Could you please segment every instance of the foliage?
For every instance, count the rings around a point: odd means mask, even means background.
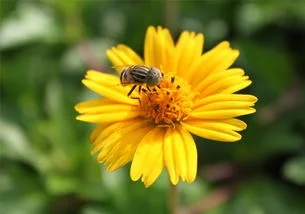
[[[301,0],[285,1],[270,0],[246,1],[159,1],[100,1],[13,0],[1,2],[0,12],[1,20],[0,28],[1,76],[0,163],[1,168],[0,181],[0,213],[78,213],[87,214],[104,213],[167,213],[167,179],[164,174],[150,189],[145,189],[141,183],[134,183],[129,179],[128,167],[111,174],[107,173],[90,154],[89,134],[92,129],[89,125],[75,121],[76,113],[72,107],[81,100],[87,100],[92,95],[80,82],[87,68],[101,68],[105,71],[113,72],[104,53],[106,49],[117,43],[125,43],[141,53],[145,30],[148,25],[164,25],[173,29],[176,36],[180,30],[192,30],[205,33],[205,51],[224,39],[231,41],[234,47],[240,49],[241,55],[237,65],[246,69],[254,84],[248,89],[259,98],[257,114],[246,117],[248,128],[243,134],[243,141],[232,144],[223,144],[197,139],[199,158],[199,174],[195,184],[181,184],[181,204],[186,207],[190,206],[201,198],[207,196],[214,190],[222,186],[238,183],[237,188],[226,202],[206,212],[210,214],[305,213],[305,206],[301,199],[305,197],[305,169],[304,165],[305,143],[304,59],[305,55],[305,2]],[[203,172],[209,167],[226,161],[236,169],[230,178],[222,178],[220,182],[208,178],[213,177],[213,173],[207,175]]]

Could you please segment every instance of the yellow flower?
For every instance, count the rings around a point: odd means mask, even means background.
[[[231,49],[228,42],[222,42],[213,49],[202,54],[202,50],[204,38],[202,34],[184,31],[175,44],[167,28],[149,26],[147,30],[144,47],[144,60],[130,48],[121,44],[108,50],[107,54],[113,65],[118,68],[130,65],[144,65],[159,68],[164,75],[162,81],[158,87],[151,87],[140,92],[136,89],[131,96],[139,98],[134,100],[126,95],[132,86],[123,87],[118,76],[103,73],[91,70],[88,71],[83,82],[88,88],[102,96],[98,99],[79,103],[75,108],[80,114],[77,119],[83,121],[100,124],[94,129],[90,137],[92,144],[92,154],[98,153],[97,160],[108,166],[107,171],[114,171],[131,161],[130,177],[135,181],[141,178],[146,187],[150,186],[158,177],[165,166],[173,185],[177,184],[180,179],[189,183],[195,180],[197,169],[197,150],[191,133],[207,139],[226,142],[238,141],[242,137],[237,131],[245,130],[246,124],[235,117],[255,113],[254,104],[258,99],[251,95],[236,94],[236,92],[250,85],[251,81],[242,68],[229,68],[239,55],[239,50]]]

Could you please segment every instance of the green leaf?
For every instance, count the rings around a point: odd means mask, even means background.
[[[294,116],[290,115],[289,117],[283,118],[279,121],[271,125],[265,126],[256,127],[252,124],[252,129],[248,129],[245,134],[241,144],[235,144],[235,149],[234,154],[239,161],[242,162],[249,161],[257,163],[263,162],[272,156],[279,154],[284,154],[298,152],[303,146],[303,139],[302,135],[296,133],[290,128],[293,124]]]
[[[203,182],[198,179],[196,181],[191,184],[182,182],[178,184],[178,188],[180,192],[181,201],[182,205],[184,202],[186,205],[186,206],[197,202],[200,198],[209,193],[209,188],[208,184]]]
[[[15,47],[39,40],[40,41],[49,41],[54,40],[56,31],[55,30],[55,24],[50,12],[45,8],[40,8],[33,5],[29,3],[21,4],[17,8],[15,12],[12,16],[6,18],[3,22],[0,28],[0,50],[6,49],[10,48]]]
[[[36,214],[45,213],[47,210],[48,197],[44,191],[36,174],[31,171],[26,170],[17,165],[11,163],[9,167],[2,167],[0,175],[0,198],[1,204],[0,209],[0,213],[19,214],[29,214],[27,213]]]
[[[260,94],[274,95],[275,92],[277,96],[286,89],[290,84],[294,74],[294,68],[291,60],[284,48],[278,45],[274,47],[272,44],[266,43],[257,42],[253,40],[246,40],[237,42],[237,48],[240,49],[241,55],[241,59],[245,64],[249,64],[250,68],[247,70],[249,75],[256,77],[256,81],[252,87],[257,87],[257,91],[259,90]]]
[[[19,126],[6,121],[0,120],[0,157],[4,157],[17,160],[22,160],[26,162],[31,162],[33,154],[30,145],[26,136],[23,130]]]
[[[78,181],[79,181],[77,177],[74,177],[65,175],[61,175],[57,173],[55,175],[55,173],[52,175],[48,175],[46,178],[46,187],[49,193],[53,195],[61,195],[72,193],[78,192],[77,191],[80,186]]]
[[[265,177],[253,177],[253,178],[239,187],[238,191],[232,199],[227,203],[223,213],[228,214],[276,214],[298,214],[302,213],[305,209],[305,205],[303,202],[302,194],[303,195],[302,191],[298,191],[295,189],[282,183],[270,179]]]
[[[246,34],[250,34],[255,32],[267,25],[271,23],[276,22],[287,16],[288,11],[292,8],[295,3],[291,4],[286,1],[272,0],[265,0],[263,1],[247,1],[240,5],[239,10],[237,10],[237,14],[236,25],[240,32]],[[288,14],[292,16],[294,14]]]
[[[300,185],[304,185],[305,183],[305,155],[302,156],[296,157],[295,157],[286,162],[283,168],[283,173],[286,178],[295,183]]]

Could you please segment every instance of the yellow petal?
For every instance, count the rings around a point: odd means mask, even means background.
[[[200,78],[201,82],[204,78],[206,78],[210,72],[209,67],[204,66],[206,65],[206,64],[211,62],[219,53],[224,51],[225,50],[229,49],[230,44],[226,41],[224,41],[219,44],[211,50],[210,50],[202,55],[189,67],[188,72],[189,74],[186,76],[190,83],[195,81],[195,78]],[[212,66],[212,64],[210,64],[210,68]]]
[[[107,142],[107,141],[104,140],[108,138],[112,139],[116,138],[118,139],[122,138],[122,134],[130,130],[125,128],[127,127],[131,127],[131,128],[135,126],[137,127],[144,126],[145,128],[146,124],[145,121],[137,119],[132,119],[134,120],[121,121],[123,122],[107,123],[106,125],[102,125],[102,127],[98,126],[96,130],[94,130],[95,134],[95,137],[91,142],[93,148],[91,152],[92,156],[94,154],[106,146]],[[95,132],[100,131],[99,134]]]
[[[237,84],[233,85],[232,85],[229,87],[225,88],[221,90],[220,89],[220,93],[234,93],[245,88],[249,86],[252,82],[251,80],[245,80]]]
[[[211,74],[215,74],[215,73],[223,71],[230,67],[232,65],[239,55],[239,51],[237,50],[231,49],[228,42],[222,42],[214,48],[208,52],[202,55],[202,57],[198,60],[193,65],[189,70],[188,72],[195,75],[192,75],[189,79],[189,80],[192,85],[196,85],[200,83],[203,79],[207,77]]]
[[[196,146],[192,137],[190,133],[180,126],[177,126],[175,129],[169,128],[166,133],[164,141],[164,161],[172,184],[176,185],[178,182],[180,177],[182,181],[193,182],[196,176],[197,170],[197,153]]]
[[[231,119],[215,121],[207,120],[206,121],[195,119],[191,119],[186,121],[185,123],[187,123],[193,125],[193,126],[206,127],[206,128],[211,127],[211,129],[216,130],[221,128],[218,127],[222,126],[222,129],[237,131],[241,131],[245,129],[246,129],[247,126],[246,123],[241,120],[234,118]]]
[[[159,32],[163,33],[162,34],[162,37],[164,37],[164,41],[165,39],[167,45],[169,46],[167,47],[174,48],[174,42],[172,38],[172,36],[170,32],[167,28],[163,28],[159,26],[158,27]]]
[[[143,65],[144,63],[137,53],[136,53],[130,48],[129,47],[122,44],[119,45],[108,50],[107,51],[106,53],[108,57],[114,66],[114,67],[117,67],[117,69],[120,73],[122,71],[122,67],[126,66],[135,65]]]
[[[257,111],[253,108],[247,107],[249,108],[237,109],[228,109],[212,110],[200,112],[194,112],[190,113],[189,117],[192,118],[203,119],[210,120],[208,119],[215,120],[227,119],[244,115],[251,114],[256,112]]]
[[[155,160],[153,165],[151,167],[149,171],[148,170],[144,173],[142,178],[141,179],[141,180],[144,184],[146,188],[152,185],[159,176],[161,173],[164,166],[163,154],[161,153],[160,155],[156,154],[158,155]]]
[[[103,84],[110,86],[115,86],[120,85],[120,81],[118,76],[113,75],[101,72],[94,70],[88,70],[86,73],[85,78],[89,80],[94,80],[98,83]],[[123,89],[122,87],[117,87],[122,91],[123,93]]]
[[[135,129],[128,134],[125,135],[120,141],[115,144],[113,148],[108,154],[105,160],[105,162],[108,166],[107,170],[111,172],[121,167],[132,160],[139,143],[142,139],[152,127],[151,126],[148,126],[144,127],[139,127]]]
[[[193,106],[193,109],[199,108],[203,106],[219,102],[235,101],[240,102],[244,102],[255,103],[257,102],[257,98],[256,97],[252,95],[242,94],[216,94],[207,97],[201,98],[196,100]],[[251,104],[250,106],[252,106]]]
[[[128,111],[135,110],[138,108],[137,107],[132,105],[120,103],[114,101],[109,99],[101,98],[99,99],[98,99],[82,102],[76,105],[75,108],[79,113],[84,114],[101,114],[110,113],[116,111]]]
[[[133,105],[138,105],[138,100],[132,99],[131,98],[127,96],[128,90],[128,89],[121,86],[119,78],[113,75],[111,75],[91,70],[87,72],[86,77],[87,78],[82,81],[84,85],[85,85],[90,89],[98,94],[108,98],[115,101]]]
[[[150,186],[157,178],[160,174],[163,168],[163,151],[164,129],[162,128],[156,127],[145,135],[139,144],[132,162],[130,173],[131,179],[135,181],[142,177],[142,181],[143,181],[146,187]]]
[[[95,131],[94,129],[94,132],[100,131],[100,132],[95,134],[95,138],[91,141],[91,143],[93,147],[91,154],[94,154],[100,150],[106,145],[107,141],[104,140],[108,138],[113,134],[115,134],[111,137],[117,136],[115,137],[119,138],[121,137],[119,129],[120,130],[121,130],[128,126],[129,126],[132,124],[137,124],[143,121],[136,119],[132,119],[134,120],[129,120],[120,122],[108,123],[107,124],[102,126],[103,127],[97,127]],[[118,133],[119,131],[119,135]]]
[[[146,35],[144,45],[144,56],[145,64],[149,66],[152,66],[154,63],[154,42],[156,35],[156,31],[154,27],[150,26],[147,28]]]
[[[192,136],[184,127],[180,126],[178,126],[178,129],[182,137],[184,144],[185,151],[186,167],[186,181],[190,183],[194,181],[196,177],[197,171],[197,151],[196,146],[194,140]]]
[[[239,90],[244,88],[250,85],[252,81],[248,80],[244,80],[244,77],[238,77],[230,76],[218,81],[213,84],[210,85],[206,88],[200,92],[200,97],[205,97],[210,95],[224,93],[226,92],[231,95],[232,87],[234,87],[234,93],[236,90],[236,86],[242,86],[240,85],[244,86],[241,88],[239,87]]]
[[[168,29],[164,29],[160,27],[155,28],[151,26],[147,29],[145,40],[144,49],[144,54],[145,64],[149,66],[160,68],[164,71],[171,71],[171,67],[174,62],[174,58],[172,57],[175,49],[174,48],[174,44]]]
[[[184,181],[186,180],[186,171],[187,173],[186,164],[186,160],[184,147],[183,143],[184,144],[182,137],[179,132],[178,132],[174,130],[172,134],[172,143],[173,151],[175,159],[175,165],[178,176]]]
[[[250,101],[233,101],[229,100],[227,101],[218,101],[204,105],[199,106],[193,109],[193,112],[203,112],[215,110],[226,110],[233,109],[237,110],[242,109],[247,109],[247,107],[249,107],[254,106],[254,102]]]
[[[115,145],[113,145],[111,150],[104,154],[106,155],[105,161],[107,165],[113,163],[117,160],[126,155],[133,157],[135,151],[138,145],[142,138],[146,135],[148,131],[152,129],[152,127],[147,124],[143,121],[140,120],[134,124],[130,125],[130,127],[126,127],[119,130],[117,130],[108,137],[113,138],[117,138],[119,139]],[[131,155],[127,154],[127,151],[132,151]],[[107,146],[103,147],[107,149]]]
[[[90,137],[90,142],[94,142],[99,135],[109,124],[107,123],[102,123],[104,124],[100,124],[94,128],[95,129],[91,132]]]
[[[187,130],[194,134],[207,139],[226,142],[232,142],[237,141],[241,139],[241,135],[234,130],[239,131],[245,128],[246,128],[246,126],[243,122],[236,119],[223,120],[215,121],[208,121],[192,119],[189,119],[182,123],[182,124]]]
[[[196,147],[193,140],[191,136],[183,127],[177,126],[175,129],[169,128],[166,133],[164,141],[164,161],[168,171],[171,182],[175,185],[179,182],[179,177],[184,181],[192,182],[196,176],[197,164],[197,154]]]
[[[141,140],[147,133],[151,128],[144,127],[146,128],[140,128],[135,132],[131,135],[125,136],[125,138],[119,141],[115,147],[112,151],[113,155],[110,156],[105,160],[108,165],[108,166],[107,170],[110,172],[114,171],[121,167],[132,160],[133,158],[139,143]]]
[[[76,119],[79,120],[91,123],[101,123],[105,122],[105,123],[121,121],[132,119],[140,116],[141,114],[137,109],[133,109],[128,111],[114,112],[109,109],[109,111],[107,112],[91,114],[86,114],[77,116]]]
[[[228,77],[240,77],[240,78],[245,74],[244,70],[243,70],[239,68],[233,68],[221,72],[215,73],[213,73],[209,75],[200,81],[200,83],[194,87],[193,91],[198,91],[199,93],[204,92],[204,90],[210,86],[215,84],[216,82]],[[224,84],[226,84],[225,82]]]
[[[142,127],[147,127],[146,122],[147,121],[139,120],[128,120],[130,121],[125,121],[120,123],[116,123],[111,125],[105,129],[105,132],[100,134],[102,135],[96,140],[92,153],[94,153],[100,150],[101,150],[98,156],[98,158],[99,162],[103,162],[108,159],[109,160],[113,154],[111,152],[117,145],[119,141],[123,139],[128,135],[133,135],[138,130]],[[113,131],[110,134],[109,131]]]
[[[189,118],[195,118],[209,120],[209,119],[218,120],[228,119],[248,114],[254,113],[256,109],[251,108],[258,99],[254,96],[250,95],[230,94],[218,94],[209,96],[196,101],[193,107],[192,111],[189,115]]]
[[[176,172],[176,168],[175,153],[173,145],[176,142],[173,142],[173,130],[172,128],[168,128],[166,133],[164,141],[164,147],[163,149],[164,153],[164,157],[165,165],[167,169],[170,179],[171,183],[175,185],[178,183],[179,179],[178,173]]]
[[[134,120],[129,120],[125,121],[110,123],[104,123],[97,127],[98,130],[94,130],[93,132],[96,132],[100,130],[100,132],[95,134],[95,138],[91,141],[92,146],[96,146],[98,144],[102,145],[104,142],[103,140],[107,138],[108,137],[117,130],[121,129],[121,128],[125,127],[131,123],[135,123],[139,120],[137,119],[132,119]],[[94,151],[93,153],[95,153]],[[93,136],[93,133],[92,134]]]
[[[199,60],[202,53],[203,47],[203,41],[204,39],[203,34],[197,34],[197,35],[193,32],[184,31],[181,35],[177,43],[176,48],[177,65],[176,70],[172,71],[172,72],[176,72],[178,76],[182,77],[188,80],[189,77],[193,75],[193,74],[189,72],[190,70],[189,68],[198,60]]]

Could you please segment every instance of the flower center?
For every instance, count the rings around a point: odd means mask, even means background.
[[[143,88],[140,95],[140,104],[139,106],[145,118],[152,120],[155,124],[169,126],[175,126],[175,124],[187,118],[188,114],[191,110],[192,102],[191,89],[188,83],[181,78],[168,75],[164,75],[162,82],[158,86],[146,88]]]

